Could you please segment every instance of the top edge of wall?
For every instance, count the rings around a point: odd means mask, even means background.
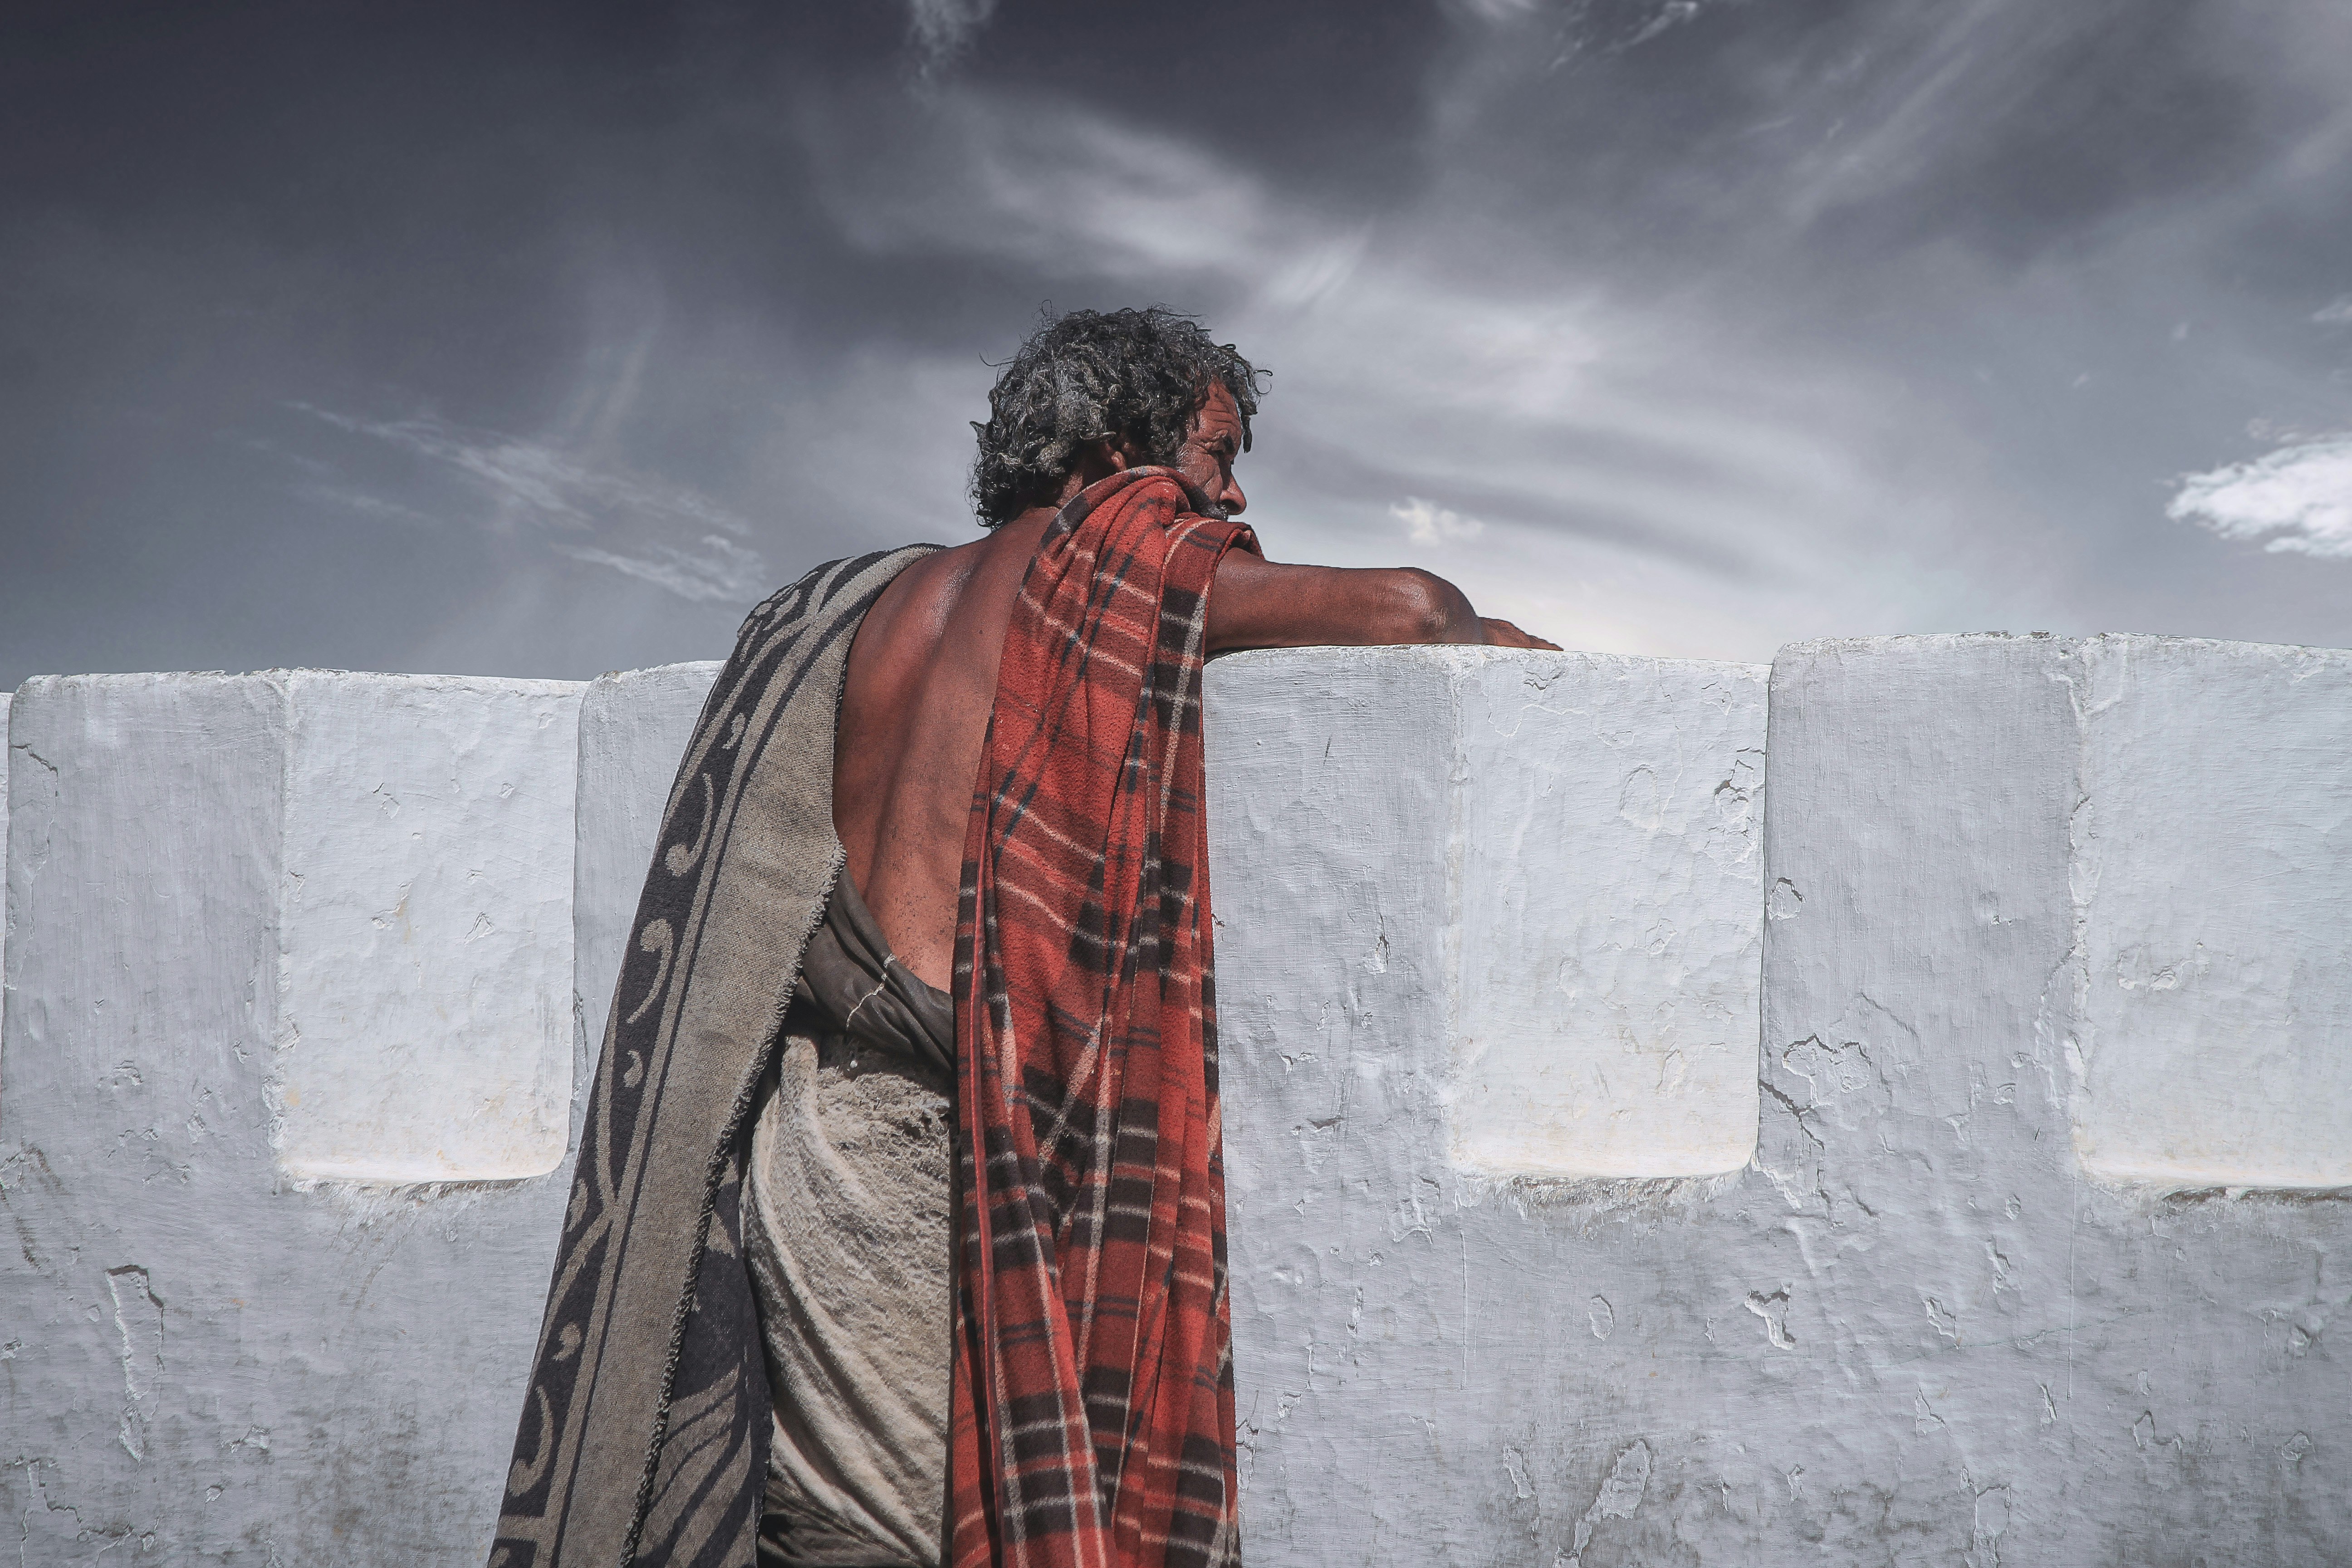
[[[2042,645],[2066,651],[2076,647],[2085,639],[2046,632],[2018,633],[1992,631],[1823,637],[1790,642],[1776,650],[1773,662],[1776,666],[1787,659],[1850,653],[1909,652],[1945,649],[1956,650],[2011,643]]]
[[[359,682],[438,685],[461,689],[490,686],[503,690],[541,689],[552,693],[583,690],[589,681],[477,674],[354,670],[309,667],[284,667],[246,671],[206,670],[90,672],[73,674],[49,674],[29,677],[15,689],[17,694],[67,685],[96,684],[146,685],[168,681],[284,681],[324,679]]]
[[[2111,631],[2078,636],[2039,631],[2024,633],[1987,631],[1811,638],[1787,643],[1776,651],[1774,661],[1843,653],[1911,651],[1941,647],[1955,649],[2010,642],[2043,644],[2063,652],[2131,645],[2231,655],[2279,654],[2352,655],[2352,650],[2315,645],[2270,643],[2148,633]]]
[[[1618,653],[1595,650],[1522,648],[1468,645],[1318,645],[1237,650],[1213,655],[1213,662],[1252,668],[1297,659],[1332,659],[1353,665],[1381,659],[1401,659],[1461,668],[1515,661],[1577,661],[1646,667],[1664,666],[1764,673],[1769,665],[1753,662]]]
[[[607,671],[583,684],[594,687],[605,687],[650,679],[701,678],[714,678],[724,666],[724,660],[710,659],[679,661],[667,664],[620,670]]]
[[[2176,637],[2156,634],[2110,632],[2082,639],[2085,651],[2132,650],[2145,649],[2240,658],[2315,657],[2331,660],[2352,659],[2352,649],[2305,644],[2280,644],[2233,639]]]

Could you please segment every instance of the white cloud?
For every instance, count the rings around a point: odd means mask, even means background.
[[[884,254],[941,252],[986,255],[1033,268],[1045,276],[1160,284],[1185,273],[1257,276],[1270,251],[1283,251],[1283,288],[1313,291],[1318,274],[1345,270],[1360,236],[1318,234],[1313,249],[1297,245],[1304,226],[1257,181],[1185,142],[1126,124],[1077,107],[960,89],[941,90],[919,121],[877,126],[867,107],[845,99],[804,104],[802,124],[834,212],[854,244]]]
[[[656,536],[627,544],[627,551],[569,542],[555,546],[566,557],[623,572],[694,602],[753,603],[766,592],[766,566],[759,552],[727,537],[751,531],[745,521],[690,487],[596,466],[561,447],[494,432],[465,430],[428,417],[378,421],[299,404],[299,409],[346,432],[392,445],[461,476],[492,502],[496,525],[506,528],[522,521],[571,533],[687,534],[696,542],[683,547]],[[309,493],[373,515],[414,510],[376,500],[355,486],[311,486]]]
[[[1391,504],[1390,514],[1406,524],[1409,538],[1414,544],[1429,546],[1475,538],[1485,530],[1485,523],[1476,518],[1465,517],[1450,509],[1443,509],[1419,497],[1409,497],[1403,504]]]
[[[2263,540],[2266,551],[2299,552],[2320,557],[2352,559],[2352,433],[2308,440],[2247,461],[2186,477],[2168,510],[2172,519],[2195,521],[2227,540]]]
[[[556,447],[492,432],[469,432],[426,417],[386,422],[356,417],[299,404],[300,409],[339,428],[394,444],[465,473],[509,511],[520,511],[560,526],[591,528],[602,518],[618,515],[717,528],[738,534],[749,531],[746,522],[690,487],[632,477],[590,464]]]
[[[307,500],[324,502],[336,507],[388,521],[412,525],[432,523],[435,520],[414,508],[354,486],[321,483],[297,486],[292,492]]]
[[[1698,0],[1666,0],[1657,11],[1628,42],[1625,47],[1631,48],[1650,41],[1673,27],[1697,18],[1701,9]]]
[[[2352,325],[2352,293],[2337,298],[2314,314],[2311,320],[2317,324],[2332,326]]]
[[[909,0],[910,37],[928,65],[937,65],[954,56],[966,47],[996,9],[996,0]]]
[[[655,556],[630,556],[592,547],[558,545],[559,552],[583,563],[604,565],[656,585],[691,602],[753,603],[764,596],[771,585],[762,556],[719,535],[704,535],[698,550],[682,549],[656,542],[649,546]]]

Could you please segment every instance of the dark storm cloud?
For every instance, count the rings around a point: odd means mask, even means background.
[[[2347,14],[2323,2],[1530,0],[1111,8],[1051,0],[837,5],[211,7],[127,19],[74,5],[37,11],[0,68],[0,681],[46,669],[323,663],[572,675],[720,650],[741,602],[825,554],[910,538],[966,539],[967,419],[1038,307],[1163,301],[1195,310],[1276,372],[1246,479],[1269,548],[1294,558],[1426,562],[1573,645],[1756,658],[1797,635],[1989,626],[2139,629],[2352,644],[2347,440],[2352,131]]]

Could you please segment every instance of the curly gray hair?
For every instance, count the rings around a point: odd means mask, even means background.
[[[998,527],[1028,507],[1054,500],[1085,444],[1123,437],[1154,464],[1173,461],[1211,385],[1223,384],[1233,395],[1241,415],[1245,451],[1263,374],[1231,344],[1215,344],[1192,316],[1156,307],[1109,311],[1075,310],[1048,320],[1022,344],[990,394],[991,419],[973,425],[980,446],[971,481],[971,495],[983,527]]]

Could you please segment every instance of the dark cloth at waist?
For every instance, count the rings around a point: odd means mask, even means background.
[[[919,978],[895,955],[846,869],[838,878],[825,917],[807,945],[796,994],[814,1005],[828,1022],[854,1043],[952,1079],[955,1023],[952,997]]]

